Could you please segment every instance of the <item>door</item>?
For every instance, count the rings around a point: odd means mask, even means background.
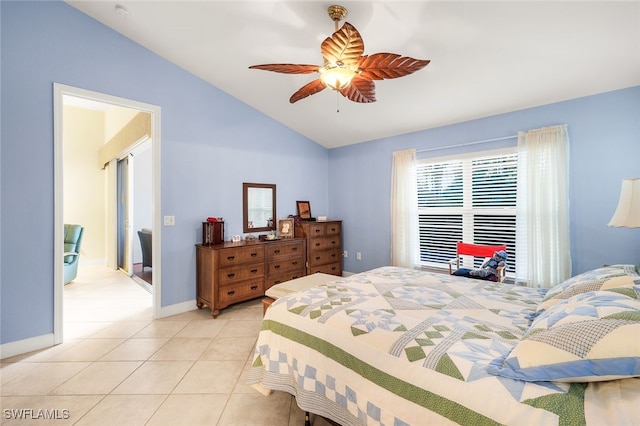
[[[132,272],[131,245],[130,200],[129,158],[128,157],[118,160],[117,167],[117,267],[130,275]]]

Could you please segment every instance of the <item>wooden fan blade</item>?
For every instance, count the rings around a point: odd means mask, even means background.
[[[362,56],[358,65],[361,71],[361,77],[367,78],[373,80],[391,79],[405,76],[413,73],[423,68],[429,64],[431,60],[420,60],[409,57],[402,57],[398,54],[386,53],[379,53],[366,56]]]
[[[372,80],[363,78],[359,76],[355,76],[351,81],[350,85],[340,91],[341,94],[352,101],[360,103],[371,103],[376,101],[375,94],[375,84]]]
[[[249,69],[257,69],[271,71],[280,73],[291,74],[307,74],[315,72],[319,72],[319,65],[289,64],[265,64],[263,65],[258,65],[250,66]]]
[[[294,103],[309,96],[324,90],[326,86],[320,79],[316,79],[301,88],[295,93],[290,97],[290,103]]]
[[[359,60],[364,51],[364,43],[358,31],[350,24],[346,21],[343,26],[337,31],[333,33],[331,37],[325,39],[321,45],[321,50],[325,63],[335,64],[340,62],[348,66],[357,66]]]

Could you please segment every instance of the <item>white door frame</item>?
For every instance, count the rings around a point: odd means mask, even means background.
[[[160,318],[161,306],[161,199],[161,110],[158,106],[87,90],[54,82],[53,88],[54,114],[54,248],[54,323],[54,344],[63,343],[63,301],[64,281],[63,262],[64,242],[63,227],[64,223],[63,208],[63,96],[67,95],[139,110],[150,113],[151,117],[152,147],[152,208],[154,237],[152,241],[152,262],[153,266],[152,287],[152,294],[153,314],[154,318]]]

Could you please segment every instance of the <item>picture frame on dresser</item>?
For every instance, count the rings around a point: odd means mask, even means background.
[[[279,219],[278,221],[277,236],[280,238],[294,238],[294,218],[287,218],[285,219]]]
[[[312,215],[311,216],[310,202],[308,201],[296,201],[297,206],[297,210],[299,217],[303,220],[311,219]]]

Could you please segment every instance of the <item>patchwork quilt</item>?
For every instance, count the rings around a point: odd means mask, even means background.
[[[452,424],[477,425],[548,425],[633,424],[638,421],[637,402],[640,397],[640,378],[631,378],[590,383],[519,380],[490,372],[490,366],[505,358],[526,334],[544,294],[535,289],[395,267],[382,267],[331,282],[278,299],[266,312],[256,346],[256,351],[248,382],[267,395],[271,389],[293,394],[300,408],[327,417],[343,425],[429,425]]]

